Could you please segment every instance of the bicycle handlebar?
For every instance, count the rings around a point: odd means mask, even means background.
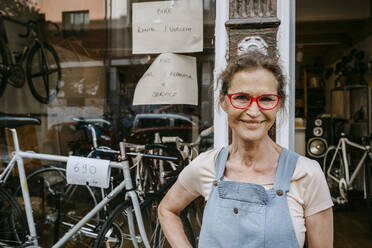
[[[27,29],[26,33],[24,34],[19,34],[18,36],[22,38],[25,38],[29,36],[32,29],[34,25],[36,25],[40,23],[45,22],[46,24],[50,24],[54,26],[58,31],[59,29],[59,25],[51,21],[45,21],[42,19],[34,20],[30,20],[26,22],[22,22],[18,20],[7,15],[5,15],[0,12],[0,18],[4,20],[6,20],[19,25],[25,26]]]
[[[204,130],[200,133],[200,137],[205,137],[213,133],[214,131],[214,127],[212,126]]]
[[[183,145],[186,145],[191,147],[199,145],[201,139],[213,133],[214,131],[214,127],[212,126],[208,128],[204,130],[203,130],[194,142],[188,143],[184,142],[182,139],[177,136],[166,136],[162,137],[162,142],[165,143],[179,143]]]
[[[165,144],[159,143],[154,143],[152,144],[147,144],[145,145],[145,149],[149,150],[156,149],[167,149],[170,147]]]
[[[5,15],[0,12],[0,18],[20,25],[26,26],[29,23],[22,22],[18,20],[7,15]]]
[[[55,23],[50,21],[45,21],[41,19],[36,21],[31,20],[26,23],[22,23],[20,22],[17,24],[25,25],[27,28],[27,30],[25,34],[19,34],[19,37],[24,38],[28,37],[30,33],[34,26],[40,23],[45,22],[46,24],[50,24],[54,26],[57,30],[59,30],[59,26]]]
[[[162,142],[165,143],[170,143],[183,142],[183,140],[177,136],[173,136],[167,137],[169,136],[165,136],[163,137],[162,138]]]
[[[55,23],[51,21],[46,21],[47,24],[49,24],[53,25],[56,29],[57,30],[59,30],[60,29],[58,25],[58,24]]]

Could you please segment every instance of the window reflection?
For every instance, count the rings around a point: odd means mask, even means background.
[[[77,143],[81,146],[88,145],[91,140],[71,118],[76,116],[87,117],[101,117],[108,120],[113,124],[109,127],[103,127],[102,133],[109,137],[112,147],[119,139],[135,137],[131,133],[148,128],[163,129],[165,135],[167,130],[176,130],[172,135],[180,135],[184,132],[190,141],[199,134],[199,130],[213,124],[213,99],[209,89],[213,81],[215,0],[203,0],[203,52],[184,54],[197,58],[198,96],[198,105],[151,105],[133,106],[133,94],[138,81],[159,54],[150,54],[132,55],[132,3],[149,1],[123,0],[90,0],[88,5],[86,0],[38,0],[36,1],[25,1],[35,7],[22,14],[24,22],[37,16],[57,24],[59,30],[53,25],[44,24],[40,30],[40,37],[52,45],[57,52],[62,70],[61,88],[55,100],[48,104],[42,104],[33,99],[27,87],[19,89],[8,87],[1,99],[0,112],[21,114],[30,113],[42,119],[42,126],[36,129],[38,142],[41,152],[55,152],[63,154],[74,152]],[[20,49],[25,41],[17,35],[25,32],[24,27],[5,23],[14,50]],[[1,11],[13,15],[11,9],[20,16],[20,12],[13,6],[5,6],[0,4]],[[146,140],[139,139],[135,141],[142,142]]]

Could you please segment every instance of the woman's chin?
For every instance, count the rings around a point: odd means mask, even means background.
[[[255,130],[247,129],[242,132],[241,133],[240,137],[243,141],[248,142],[253,142],[262,140],[266,135],[266,133],[260,130]]]

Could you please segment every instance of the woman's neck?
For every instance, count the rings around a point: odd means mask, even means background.
[[[261,140],[249,142],[245,141],[241,139],[233,139],[230,149],[229,157],[229,161],[238,163],[246,167],[253,167],[253,169],[257,171],[266,170],[270,170],[274,166],[276,166],[280,155],[281,147],[274,142],[268,135]]]

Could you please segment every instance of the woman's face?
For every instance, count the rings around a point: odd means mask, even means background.
[[[222,101],[222,107],[227,114],[229,124],[233,132],[233,137],[239,138],[247,142],[258,141],[266,137],[270,128],[274,124],[280,104],[278,104],[273,110],[263,110],[258,107],[257,102],[253,102],[247,109],[238,109],[233,107],[230,102],[228,96],[225,96]],[[246,70],[238,72],[233,76],[228,90],[228,94],[237,93],[243,93],[248,94],[253,97],[257,97],[264,94],[277,94],[277,88],[278,82],[272,73],[268,70],[259,68],[257,69]]]

